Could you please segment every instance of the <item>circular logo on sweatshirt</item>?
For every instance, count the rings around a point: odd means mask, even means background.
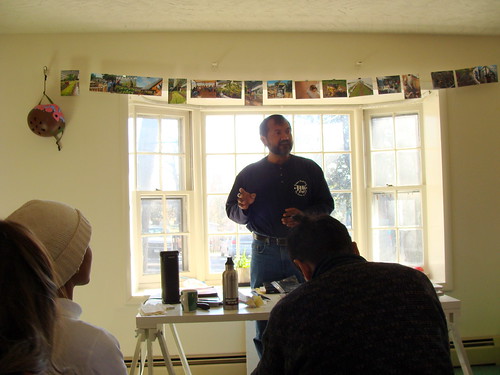
[[[294,184],[294,191],[296,195],[301,196],[305,196],[307,193],[307,183],[301,179]]]

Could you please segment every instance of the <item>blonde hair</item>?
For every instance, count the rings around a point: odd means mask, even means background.
[[[56,305],[57,287],[54,281],[54,272],[51,259],[42,243],[27,229],[21,225],[8,220],[0,220],[0,287],[3,301],[0,310],[0,368],[3,373],[19,373],[27,372],[35,374],[44,373],[53,369],[51,359],[56,319]]]

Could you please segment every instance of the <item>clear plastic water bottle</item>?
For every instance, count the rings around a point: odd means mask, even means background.
[[[222,275],[223,295],[223,306],[224,310],[234,310],[238,309],[238,276],[236,271],[234,268],[234,263],[232,257],[228,257],[225,266],[225,270]]]

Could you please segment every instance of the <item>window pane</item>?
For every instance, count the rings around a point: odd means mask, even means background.
[[[166,222],[166,233],[175,233],[184,232],[183,223],[183,210],[182,199],[178,198],[166,198],[166,211],[167,215]]]
[[[396,138],[396,148],[414,148],[420,146],[419,127],[418,120],[418,115],[414,114],[413,115],[395,116]]]
[[[141,233],[145,234],[164,233],[163,218],[163,211],[162,202],[161,198],[142,198],[141,201]]]
[[[234,179],[234,174],[227,171],[234,171],[235,165],[235,159],[233,155],[223,156],[225,155],[208,155],[206,158],[206,168],[207,190],[208,193],[228,193],[233,185]]]
[[[334,200],[335,206],[332,216],[338,220],[342,223],[348,228],[352,228],[352,193],[333,193],[332,196]]]
[[[395,226],[395,199],[394,194],[390,193],[374,193],[372,197],[372,227],[391,227]]]
[[[404,151],[397,151],[397,168],[398,180],[397,182],[398,186],[419,185],[421,184],[421,179],[420,150],[406,150]]]
[[[179,251],[179,270],[182,272],[188,271],[189,267],[188,263],[185,243],[186,243],[186,237],[182,235],[174,235],[170,236],[143,237],[142,241],[143,251],[143,272],[145,275],[150,274],[160,274],[160,251]]]
[[[325,154],[325,163],[324,174],[330,190],[351,190],[351,173],[350,154]]]
[[[382,117],[378,118],[371,118],[371,149],[373,150],[394,149],[394,135],[393,122],[392,117]]]
[[[323,115],[323,121],[324,151],[346,151],[350,150],[349,121],[349,115]]]
[[[295,155],[310,159],[320,166],[323,170],[322,164],[323,166],[323,154],[319,153],[296,153]]]
[[[224,271],[225,267],[226,258],[228,253],[229,247],[231,240],[234,236],[226,235],[210,235],[209,238],[209,269],[211,273],[220,273]]]
[[[264,118],[263,115],[238,115],[236,118],[235,130],[236,138],[236,150],[240,153],[260,153],[264,152],[264,146],[260,138],[259,127]]]
[[[159,152],[159,133],[158,129],[159,125],[157,119],[141,118],[137,118],[137,152]]]
[[[181,159],[179,156],[171,155],[162,155],[162,185],[161,190],[168,191],[176,191],[184,189],[184,179],[180,176],[181,170]]]
[[[137,189],[147,191],[155,191],[160,189],[160,160],[159,155],[137,155]]]
[[[304,152],[321,150],[322,148],[321,124],[319,115],[296,115],[294,118],[294,134],[293,138],[296,152]]]
[[[234,134],[234,124],[233,122],[234,116],[230,115],[211,115],[206,117],[206,153],[231,153],[235,151]]]
[[[409,226],[422,226],[421,209],[422,205],[421,198],[421,194],[418,190],[414,192],[402,193],[398,193],[398,223],[400,227]]]
[[[184,272],[189,271],[188,255],[187,248],[187,237],[184,235],[174,235],[170,236],[166,236],[167,248],[168,251],[179,251],[179,271]]]
[[[156,237],[142,237],[143,261],[143,274],[160,274],[160,252],[164,250],[164,242],[163,237],[160,236]]]
[[[373,242],[373,260],[381,262],[397,262],[396,241],[396,230],[372,230]]]
[[[209,229],[211,233],[224,232],[236,232],[236,224],[227,217],[225,209],[225,204],[227,199],[227,195],[208,195],[207,200],[207,207],[209,222]]]
[[[395,157],[394,152],[376,152],[372,154],[372,183],[374,187],[387,186],[391,185],[395,185]]]
[[[179,120],[173,119],[161,119],[161,152],[166,153],[181,153],[180,138],[180,128],[181,124]]]
[[[399,230],[400,242],[400,263],[411,266],[423,266],[423,237],[422,230],[418,229],[406,230]]]
[[[240,235],[236,236],[237,242],[237,247],[233,252],[232,248],[229,253],[233,255],[228,255],[234,257],[243,254],[250,258],[251,256],[252,250],[252,246],[253,238],[251,234],[238,234]]]
[[[209,236],[210,266],[210,272],[214,273],[223,271],[225,267],[224,266],[226,259],[230,256],[234,258],[241,254],[246,254],[248,258],[251,258],[251,247],[253,239],[251,234],[241,234],[239,235],[231,235]]]

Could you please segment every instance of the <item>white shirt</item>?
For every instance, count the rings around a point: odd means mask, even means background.
[[[54,346],[54,361],[56,368],[66,374],[86,375],[95,374],[109,375],[122,374],[127,374],[125,363],[117,339],[104,329],[82,321],[79,318],[82,312],[81,307],[76,303],[68,299],[58,297],[57,301],[59,317],[56,327],[56,338]]]

